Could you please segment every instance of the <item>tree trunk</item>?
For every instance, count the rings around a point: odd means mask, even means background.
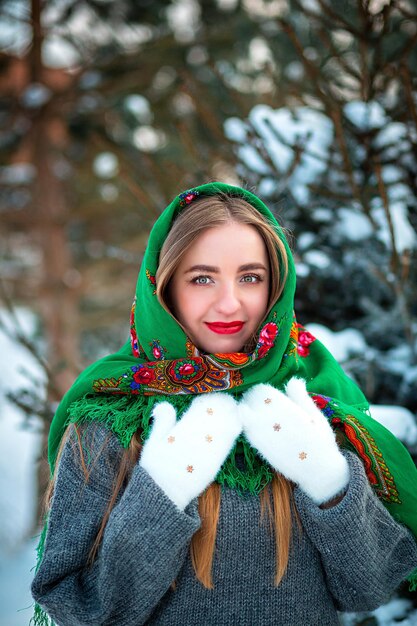
[[[32,160],[37,172],[33,188],[33,230],[42,254],[42,264],[39,285],[39,299],[37,306],[43,325],[43,331],[47,344],[46,358],[52,373],[47,392],[49,401],[57,402],[73,382],[79,367],[78,335],[79,331],[79,299],[80,295],[73,267],[69,243],[67,237],[67,227],[69,216],[66,194],[65,182],[58,177],[54,168],[56,157],[63,148],[66,134],[64,120],[61,118],[57,99],[53,94],[50,100],[39,112],[33,120],[31,135],[31,146]],[[29,74],[33,82],[42,82],[43,70],[41,52],[43,34],[41,24],[41,0],[32,0],[32,19],[33,43],[28,62],[30,66]],[[49,479],[49,470],[47,464],[47,436],[49,429],[49,423],[45,423],[42,451],[38,468],[38,507],[36,513],[36,521],[41,520],[43,496]]]

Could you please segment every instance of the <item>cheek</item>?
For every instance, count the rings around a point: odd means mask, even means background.
[[[176,307],[177,315],[183,325],[190,326],[204,313],[206,304],[204,294],[195,290],[191,290],[183,289],[181,295],[176,301]]]
[[[254,301],[252,310],[254,318],[256,318],[258,323],[261,322],[267,311],[268,301],[269,294],[267,284],[265,287],[259,294],[259,298]]]

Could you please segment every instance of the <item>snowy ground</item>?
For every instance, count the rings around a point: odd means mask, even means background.
[[[4,552],[4,546],[2,546],[1,554],[0,577],[0,626],[28,626],[32,614],[33,602],[29,591],[31,580],[33,576],[31,570],[34,564],[36,540],[28,541],[21,541],[23,542],[10,552]]]
[[[30,430],[22,429],[22,416],[4,397],[5,392],[20,385],[23,377],[22,366],[34,372],[38,372],[38,367],[24,350],[15,346],[0,330],[0,626],[28,626],[32,613],[32,601],[29,590],[35,558],[36,538],[30,537],[34,511],[34,498],[35,488],[34,469],[40,441],[36,426]],[[374,416],[391,429],[405,442],[413,446],[417,440],[417,428],[414,416],[408,411],[399,407],[374,407]],[[410,602],[403,599],[395,599],[371,614],[360,616],[363,620],[372,615],[376,621],[365,623],[381,626],[392,626],[399,623],[403,626],[417,626],[417,611],[413,610]],[[343,347],[353,346],[351,332],[335,335],[322,327],[316,326],[310,329],[318,338],[322,338],[332,350],[332,342],[339,352],[341,361],[345,355],[340,353]],[[27,312],[21,312],[19,316],[23,327],[30,332],[34,323],[33,317]],[[358,623],[359,617],[352,614],[343,616],[343,626],[353,626]]]

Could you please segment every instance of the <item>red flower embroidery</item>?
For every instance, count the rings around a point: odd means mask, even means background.
[[[185,363],[185,364],[179,367],[178,371],[181,376],[185,376],[190,375],[194,373],[195,369],[194,365],[193,365],[189,363]]]
[[[309,346],[316,340],[314,336],[309,332],[301,328],[298,336],[297,347],[297,351],[299,355],[303,357],[307,357],[310,353]]]
[[[150,273],[149,269],[146,269],[146,276],[151,285],[155,288],[153,292],[153,295],[157,294],[156,293],[156,280],[155,276]]]
[[[156,359],[160,359],[162,355],[162,353],[159,347],[155,346],[154,346],[152,350],[153,354],[153,355],[155,358]]]
[[[133,375],[134,381],[139,384],[147,384],[155,380],[156,376],[154,370],[146,366],[140,366],[137,370]]]
[[[132,352],[133,356],[138,357],[139,353],[138,340],[135,328],[135,318],[136,298],[133,302],[130,315],[130,332]]]
[[[195,189],[191,189],[186,191],[179,195],[179,203],[182,208],[187,205],[191,203],[199,194],[199,191]]]
[[[308,346],[315,341],[315,337],[309,332],[307,331],[303,331],[299,333],[298,339],[298,343],[304,346]]]
[[[317,395],[313,395],[312,398],[319,409],[324,409],[328,403],[328,402],[323,396]]]
[[[158,340],[154,339],[149,344],[151,348],[152,352],[152,354],[155,360],[161,360],[165,359],[166,351],[166,349],[160,344]]]
[[[274,345],[276,337],[278,333],[278,328],[275,322],[268,322],[262,329],[259,336],[257,348],[257,358],[263,358],[269,351]]]
[[[274,344],[274,342],[278,332],[277,326],[274,322],[270,322],[263,327],[260,333],[259,340],[260,343],[271,348]]]
[[[262,358],[266,355],[270,348],[270,346],[267,346],[263,344],[258,348],[258,358]]]
[[[132,352],[135,357],[138,357],[139,355],[138,341],[135,329],[132,326],[131,331],[131,342]]]

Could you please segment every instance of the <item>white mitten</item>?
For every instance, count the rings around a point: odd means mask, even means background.
[[[182,510],[213,481],[232,448],[236,439],[241,432],[238,404],[230,395],[219,393],[208,393],[196,397],[180,420],[176,422],[176,411],[169,402],[158,403],[153,410],[154,422],[149,436],[144,444],[140,459],[140,464],[173,502]]]
[[[347,462],[337,446],[334,433],[330,425],[308,394],[304,380],[293,378],[288,383],[284,393],[267,384],[256,385],[244,394],[239,406],[245,435],[249,442],[276,470],[295,483],[317,504],[325,503],[344,491],[349,481],[349,470]]]

